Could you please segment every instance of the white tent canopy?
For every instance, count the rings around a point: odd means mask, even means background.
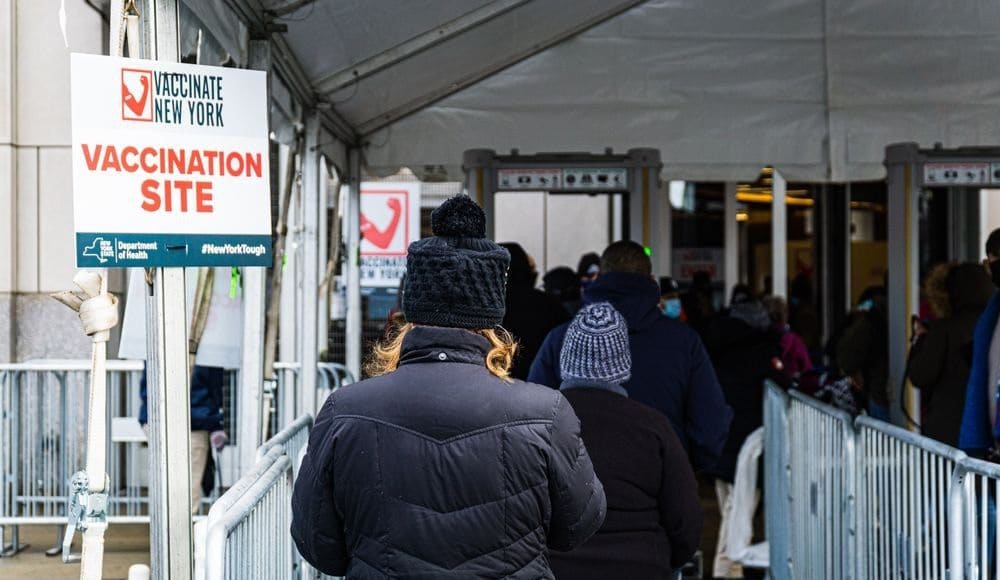
[[[324,126],[345,144],[362,143],[367,164],[377,170],[441,165],[454,171],[465,149],[483,147],[524,152],[621,150],[639,146],[660,148],[669,178],[712,180],[753,179],[762,165],[775,165],[789,179],[807,181],[869,180],[884,177],[882,160],[886,144],[903,141],[956,146],[1000,144],[1000,3],[990,0],[941,3],[934,0],[647,0],[225,0],[253,34],[269,23],[288,27],[272,34],[279,48],[282,79],[315,103],[325,103]]]

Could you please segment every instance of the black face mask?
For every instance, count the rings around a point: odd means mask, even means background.
[[[994,285],[1000,288],[1000,260],[997,260],[990,263],[989,266],[991,274],[991,278]]]

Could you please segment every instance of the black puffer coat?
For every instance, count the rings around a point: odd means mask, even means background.
[[[483,337],[464,330],[416,327],[405,337],[398,371],[343,388],[331,395],[318,415],[294,491],[292,535],[303,557],[323,573],[357,579],[552,578],[546,549],[569,550],[585,541],[602,525],[606,509],[605,494],[581,439],[579,420],[565,398],[555,390],[520,382],[506,382],[491,375],[483,363],[491,345]]]

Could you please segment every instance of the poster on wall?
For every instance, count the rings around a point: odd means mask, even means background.
[[[394,288],[398,286],[405,272],[408,244],[420,238],[420,182],[391,183],[372,182],[361,184],[361,243],[360,247],[361,259],[360,270],[361,286],[366,287]]]

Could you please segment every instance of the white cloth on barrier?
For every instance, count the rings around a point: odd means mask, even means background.
[[[730,508],[728,525],[724,531],[726,535],[724,542],[726,557],[747,567],[758,568],[767,568],[769,564],[769,550],[767,542],[751,545],[753,534],[753,518],[759,502],[760,493],[757,488],[758,474],[758,461],[763,452],[764,442],[764,429],[762,426],[749,435],[741,448],[738,458],[735,479],[727,504]]]
[[[198,347],[196,364],[234,369],[240,367],[241,345],[243,330],[242,294],[238,292],[234,299],[230,294],[232,277],[230,268],[215,268],[212,298],[205,329]],[[146,349],[145,283],[143,269],[129,269],[128,291],[118,356],[124,359],[146,360]],[[189,324],[192,316],[195,288],[197,282],[196,269],[189,269],[186,278],[186,309]]]

